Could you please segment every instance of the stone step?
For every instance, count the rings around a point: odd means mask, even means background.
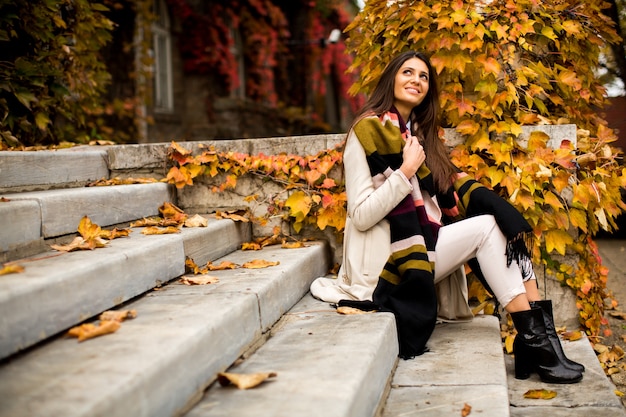
[[[250,356],[227,371],[235,373],[255,373],[276,372],[275,377],[252,389],[240,390],[231,385],[225,387],[215,383],[208,389],[203,398],[185,417],[239,416],[307,417],[312,416],[339,417],[366,417],[375,415],[387,391],[390,377],[397,361],[398,347],[394,316],[388,313],[341,315],[327,303],[319,301],[307,294],[299,303],[290,310],[273,330],[266,343]]]
[[[159,235],[143,235],[140,228],[134,228],[128,237],[115,239],[109,242],[106,247],[90,251],[60,252],[50,251],[29,259],[18,261],[26,270],[22,273],[5,275],[0,281],[0,358],[4,358],[98,314],[165,283],[183,274],[185,270],[185,259],[188,255],[200,265],[236,250],[241,243],[250,239],[250,226],[228,220],[219,220],[212,219],[206,228],[183,228],[179,234]]]
[[[14,356],[0,365],[0,416],[20,417],[25,416],[148,416],[153,417],[178,415],[197,399],[205,388],[215,380],[217,373],[225,370],[243,353],[262,341],[263,334],[308,291],[309,284],[315,277],[325,274],[329,265],[327,244],[312,242],[306,247],[297,249],[265,248],[261,251],[236,251],[223,258],[238,264],[254,259],[280,261],[279,265],[262,269],[238,269],[211,272],[221,280],[211,285],[188,286],[176,281],[129,302],[122,308],[137,310],[137,318],[124,322],[116,333],[78,343],[76,339],[60,336],[21,355]]]
[[[392,380],[390,393],[383,410],[382,417],[412,416],[460,416],[466,404],[471,407],[471,415],[479,415],[485,417],[509,417],[509,405],[506,373],[498,319],[494,316],[478,315],[471,321],[456,323],[439,323],[427,345],[429,352],[410,360],[400,360]]]
[[[30,190],[42,190],[54,188],[81,187],[90,182],[104,178],[109,178],[107,151],[103,148],[88,146],[80,146],[71,148],[56,150],[26,151],[10,151],[0,152],[0,193],[7,192],[18,192]]]
[[[78,225],[83,216],[87,216],[95,223],[103,227],[127,222],[159,214],[158,209],[164,202],[175,202],[176,195],[173,186],[165,183],[150,183],[99,187],[73,188],[29,192],[0,194],[8,201],[0,202],[0,228],[3,232],[0,244],[0,261],[5,262],[20,256],[30,256],[34,250],[41,249],[43,240],[69,234],[76,233]]]
[[[562,341],[563,348],[568,358],[583,364],[586,368],[582,381],[572,385],[551,384],[543,383],[535,373],[528,380],[519,380],[514,378],[514,358],[509,355],[505,356],[509,389],[509,399],[511,407],[510,417],[530,417],[548,415],[552,417],[588,417],[592,416],[613,417],[626,417],[626,412],[619,398],[615,393],[615,387],[605,374],[587,337],[583,335],[583,338],[576,341]],[[532,389],[545,389],[556,392],[556,396],[549,400],[526,399],[523,394]]]

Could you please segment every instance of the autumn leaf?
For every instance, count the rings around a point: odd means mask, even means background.
[[[472,408],[469,404],[465,403],[463,408],[461,411],[461,417],[466,417],[470,415],[471,413]]]
[[[106,246],[107,242],[103,239],[99,237],[94,238],[87,240],[80,236],[76,236],[70,243],[66,245],[62,245],[52,244],[51,248],[58,251],[69,252],[80,250],[93,250],[97,248],[101,248]]]
[[[208,225],[208,220],[202,216],[198,214],[196,214],[191,217],[185,220],[184,225],[186,227],[207,227]]]
[[[548,400],[556,397],[557,393],[555,391],[544,389],[533,389],[526,391],[523,396],[528,399],[541,399]]]
[[[565,340],[574,341],[578,340],[582,338],[582,332],[580,331],[566,331],[568,332],[563,332],[561,333],[561,337]]]
[[[171,234],[175,234],[180,232],[179,228],[175,226],[161,227],[155,226],[151,226],[143,229],[141,233],[145,235],[154,235]]]
[[[246,215],[248,214],[246,210],[238,210],[236,211],[228,211],[226,212],[216,211],[214,215],[216,219],[230,219],[234,221],[249,222],[250,220]]]
[[[206,274],[209,270],[208,266],[203,268],[199,267],[193,259],[189,257],[186,257],[185,264],[185,268],[186,272],[196,274]]]
[[[243,390],[255,387],[270,378],[276,377],[278,373],[272,372],[260,373],[244,374],[220,372],[218,375],[218,381],[221,386],[227,386],[231,384],[235,385],[239,389]]]
[[[129,236],[130,232],[131,232],[130,229],[119,229],[115,228],[111,230],[108,230],[102,229],[99,236],[104,239],[111,240],[121,237],[125,237]]]
[[[259,243],[255,242],[244,242],[241,247],[242,252],[243,251],[252,250],[260,250],[263,248],[262,247]]]
[[[252,269],[256,269],[265,268],[273,266],[279,265],[280,261],[270,261],[258,259],[254,259],[254,260],[247,262],[245,262],[242,266],[243,268]]]
[[[155,216],[155,217],[144,218],[130,223],[130,228],[139,227],[158,226],[162,225],[164,219]]]
[[[24,271],[24,267],[20,265],[16,264],[5,264],[0,271],[0,276],[15,273],[20,273]]]
[[[202,285],[213,284],[219,282],[219,278],[215,276],[205,275],[194,275],[192,276],[185,276],[181,277],[181,282],[186,285]]]
[[[122,322],[128,319],[132,319],[136,318],[137,314],[136,310],[107,310],[100,314],[99,319],[101,321],[113,321]]]
[[[223,260],[219,265],[214,265],[210,262],[207,263],[207,267],[209,271],[221,270],[236,269],[240,266],[230,261]]]
[[[113,333],[119,329],[121,325],[119,321],[113,320],[109,320],[105,321],[100,321],[98,325],[87,323],[72,328],[68,331],[68,335],[72,337],[77,337],[79,342],[81,342],[89,339],[108,334]]]
[[[292,249],[305,247],[304,243],[300,241],[296,241],[294,242],[284,242],[281,244],[281,248],[288,249]]]
[[[626,320],[626,312],[618,311],[610,311],[608,314],[613,317],[618,318],[622,320]]]
[[[338,314],[347,315],[356,315],[372,313],[376,312],[376,310],[367,311],[352,307],[346,306],[338,306],[336,310]]]
[[[184,224],[184,223],[188,216],[179,208],[170,202],[166,202],[158,209],[164,219],[170,220],[175,222],[178,224]]]

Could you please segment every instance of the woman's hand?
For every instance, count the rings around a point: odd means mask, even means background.
[[[406,141],[403,150],[403,162],[400,169],[407,178],[411,178],[425,161],[425,153],[423,148],[416,136],[410,136]]]

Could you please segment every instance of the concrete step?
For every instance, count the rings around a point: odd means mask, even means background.
[[[0,192],[18,192],[30,190],[43,190],[53,188],[81,187],[90,182],[104,178],[109,178],[109,173],[107,153],[106,149],[90,146],[80,146],[71,148],[56,150],[26,151],[8,151],[0,152]]]
[[[460,416],[466,403],[471,407],[471,415],[479,415],[485,417],[509,417],[509,406],[504,358],[500,334],[499,320],[495,316],[478,315],[470,322],[438,324],[428,344],[429,352],[410,360],[400,360],[392,380],[390,393],[383,410],[382,417],[413,416]]]
[[[129,237],[114,239],[106,247],[90,251],[61,252],[51,251],[18,262],[26,269],[23,273],[3,276],[0,282],[0,358],[4,358],[98,314],[184,274],[186,255],[195,260],[199,265],[218,258],[237,249],[241,243],[250,239],[250,226],[228,220],[217,220],[213,219],[206,228],[183,228],[179,234],[149,236],[141,234],[141,228],[133,228]]]
[[[131,301],[122,307],[137,310],[137,318],[124,322],[116,333],[82,342],[60,336],[21,355],[16,355],[0,364],[0,416],[20,417],[25,416],[145,416],[155,417],[177,415],[195,401],[206,387],[215,380],[217,373],[225,370],[243,353],[262,341],[263,334],[307,292],[311,281],[316,277],[325,273],[329,265],[327,244],[312,242],[306,248],[292,249],[268,246],[261,251],[236,251],[223,258],[239,264],[254,259],[280,261],[279,265],[263,269],[239,269],[211,272],[221,280],[213,285],[188,286],[176,281]]]
[[[240,390],[231,385],[223,387],[215,382],[200,401],[185,417],[247,416],[300,417],[320,416],[329,417],[362,417],[375,415],[386,393],[390,377],[397,361],[398,348],[394,316],[386,313],[351,315],[340,315],[329,304],[315,299],[308,294],[287,313],[277,326],[272,329],[270,339],[253,354],[227,371],[235,373],[250,373],[275,372],[277,376],[252,389]]]
[[[563,348],[567,356],[573,360],[583,364],[586,368],[582,381],[572,385],[551,384],[543,383],[535,373],[528,380],[518,380],[514,378],[514,358],[509,355],[505,356],[509,389],[509,398],[511,406],[510,417],[531,417],[548,415],[552,417],[588,417],[592,416],[613,417],[626,417],[626,413],[619,398],[615,393],[615,387],[605,374],[588,340],[586,336],[576,341],[562,341]],[[523,394],[532,389],[545,389],[553,391],[557,394],[552,400],[525,399]]]
[[[176,202],[175,190],[172,185],[161,183],[151,183],[113,186],[59,189],[30,192],[0,194],[9,201],[0,202],[0,228],[3,232],[0,242],[0,261],[5,262],[20,257],[32,255],[34,251],[40,250],[45,239],[76,233],[78,225],[83,216],[89,216],[93,222],[103,227],[127,222],[159,214],[158,209],[164,202]]]

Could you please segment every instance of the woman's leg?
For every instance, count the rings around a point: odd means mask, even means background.
[[[529,301],[535,301],[539,299],[539,295],[535,279],[530,279],[524,284],[519,266],[515,262],[507,267],[505,254],[507,241],[497,225],[493,216],[489,215],[483,215],[470,218],[445,226],[440,229],[436,247],[435,282],[447,276],[470,259],[477,258],[484,276],[498,301],[510,312],[522,311],[530,309]]]
[[[518,264],[506,265],[506,239],[497,225],[493,216],[484,215],[470,218],[441,228],[436,247],[435,282],[445,277],[472,258],[476,257],[486,280],[497,299],[511,315],[518,333],[514,343],[516,378],[527,379],[533,370],[538,373],[543,381],[557,383],[573,383],[581,380],[584,367],[567,359],[564,355],[553,325],[551,333],[547,330],[549,321],[544,310],[539,306],[540,298],[534,274],[525,282]]]

